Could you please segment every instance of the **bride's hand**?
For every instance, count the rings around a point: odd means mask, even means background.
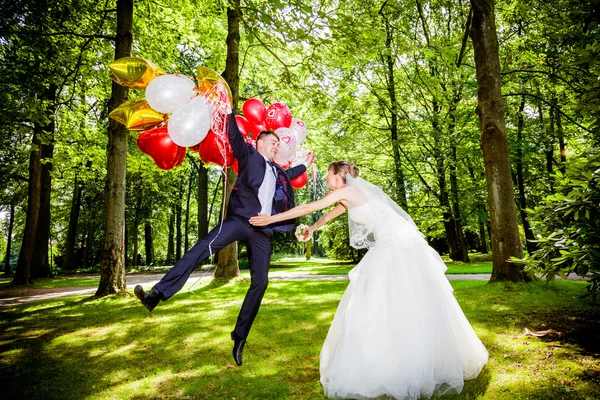
[[[271,222],[271,217],[266,215],[262,214],[259,213],[256,217],[251,217],[249,221],[251,225],[258,226],[265,226],[270,224]]]
[[[316,230],[313,226],[306,227],[303,233],[303,240],[306,241],[307,241],[311,234]]]

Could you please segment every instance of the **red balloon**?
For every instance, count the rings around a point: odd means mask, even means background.
[[[308,176],[306,172],[305,172],[290,181],[293,188],[298,189],[303,187],[307,184],[308,180]]]
[[[205,139],[192,149],[199,152],[200,158],[204,163],[212,163],[223,166],[226,160],[228,168],[234,163],[234,157],[232,149],[227,139],[224,140],[219,137],[210,129]],[[224,157],[221,148],[225,153],[225,159]]]
[[[137,146],[142,152],[150,156],[158,167],[164,170],[168,170],[180,165],[184,162],[186,151],[185,147],[181,147],[175,144],[169,137],[167,127],[161,127],[148,130],[140,134],[137,139]]]
[[[265,125],[263,124],[250,124],[249,128],[249,132],[252,136],[253,139],[256,139],[260,133],[266,130],[267,130]]]
[[[251,124],[264,124],[267,113],[265,105],[259,100],[255,98],[250,98],[243,103],[242,110],[244,115]]]
[[[235,117],[239,131],[245,139],[249,134],[250,128],[252,125],[250,123],[244,116],[236,115]]]
[[[239,166],[238,161],[239,160],[235,159],[232,165],[232,167],[235,172],[235,173],[239,175]]]
[[[267,110],[266,120],[266,127],[271,130],[275,130],[282,127],[288,128],[291,124],[292,120],[292,115],[289,109],[285,104],[278,102],[271,104]]]

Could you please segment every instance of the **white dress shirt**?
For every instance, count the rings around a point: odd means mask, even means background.
[[[275,193],[276,185],[276,177],[277,173],[274,166],[273,168],[265,157],[265,175],[262,183],[258,191],[258,196],[261,207],[260,213],[266,215],[271,215],[272,209],[273,198]]]

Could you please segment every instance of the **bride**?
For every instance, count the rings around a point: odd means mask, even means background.
[[[379,188],[358,177],[358,167],[346,161],[330,163],[327,178],[327,187],[334,191],[322,199],[273,216],[259,215],[250,219],[251,224],[261,226],[305,215],[337,203],[335,207],[305,231],[305,238],[334,218],[348,210],[351,247],[369,249],[362,261],[348,273],[350,282],[342,297],[320,354],[321,383],[327,396],[342,398],[373,398],[386,395],[399,399],[414,399],[452,392],[460,394],[465,380],[475,378],[487,362],[488,353],[470,325],[453,295],[453,290],[444,274],[446,267],[436,251],[429,246],[410,217]]]

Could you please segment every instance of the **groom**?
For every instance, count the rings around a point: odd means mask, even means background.
[[[238,366],[242,364],[242,352],[248,335],[259,308],[268,283],[268,271],[270,263],[271,248],[270,241],[274,230],[289,231],[294,227],[294,221],[290,220],[264,227],[255,227],[249,224],[249,218],[261,213],[271,215],[280,213],[294,207],[294,196],[290,180],[304,173],[309,162],[314,162],[314,157],[311,153],[308,161],[286,171],[271,161],[275,156],[279,147],[279,137],[274,131],[263,131],[257,136],[256,149],[250,144],[246,143],[239,131],[232,111],[228,116],[228,138],[239,167],[239,175],[230,197],[228,212],[221,228],[217,226],[185,254],[161,280],[148,293],[139,285],[134,288],[135,294],[150,312],[157,306],[160,300],[166,301],[183,287],[190,275],[201,262],[227,245],[236,241],[245,241],[247,245],[251,283],[240,310],[235,328],[231,333],[231,337],[234,342],[233,357]]]

